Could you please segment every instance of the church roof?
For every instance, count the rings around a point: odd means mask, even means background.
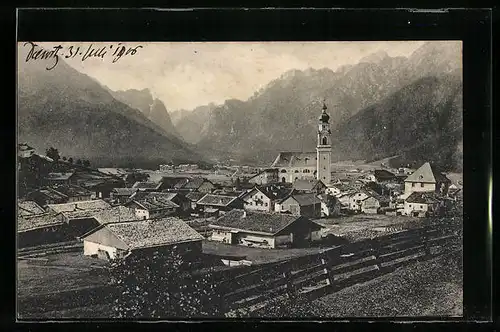
[[[413,173],[406,178],[404,182],[423,182],[428,183],[447,182],[451,181],[445,176],[441,173],[435,171],[431,166],[429,162],[426,162],[418,169]]]
[[[279,154],[271,166],[272,167],[316,167],[316,161],[317,156],[316,152],[280,152]]]

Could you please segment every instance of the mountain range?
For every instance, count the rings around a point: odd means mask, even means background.
[[[61,59],[54,69],[46,71],[43,61],[25,62],[22,49],[18,59],[18,138],[43,151],[51,146],[58,148],[61,154],[68,157],[85,158],[98,165],[157,167],[158,163],[174,161],[233,160],[264,165],[271,163],[279,151],[315,151],[317,121],[324,98],[331,118],[333,160],[358,159],[368,160],[396,156],[399,162],[418,163],[430,161],[447,169],[460,169],[462,161],[462,78],[461,45],[455,42],[424,43],[408,57],[391,57],[384,50],[368,55],[355,64],[343,66],[334,71],[327,68],[288,71],[266,85],[246,100],[229,99],[220,105],[212,104],[199,106],[193,110],[168,111],[163,102],[153,96],[148,89],[138,90],[113,91],[94,79],[77,71]]]
[[[390,57],[386,52],[381,51],[361,59],[357,64],[344,66],[334,71],[327,68],[322,69],[292,70],[272,81],[247,100],[228,100],[222,105],[208,105],[191,111],[173,112],[174,123],[178,132],[186,141],[197,144],[198,148],[209,158],[219,157],[216,153],[211,155],[210,150],[230,152],[241,160],[264,164],[270,163],[279,151],[314,151],[316,144],[316,134],[317,118],[321,111],[322,100],[325,99],[331,119],[333,142],[333,160],[357,158],[370,159],[401,154],[403,159],[419,162],[423,159],[435,160],[447,168],[458,168],[447,158],[442,157],[455,151],[462,131],[461,110],[461,44],[454,42],[426,42],[408,57]],[[382,124],[389,128],[407,128],[399,130],[387,130],[382,133],[376,133],[375,121],[379,116]],[[448,133],[455,138],[445,139],[441,131]],[[363,142],[352,140],[363,136]],[[419,127],[409,131],[408,126]],[[434,146],[430,150],[423,146]]]
[[[140,111],[118,100],[96,80],[76,70],[60,59],[54,69],[46,71],[47,63],[53,63],[53,59],[25,62],[26,49],[20,48],[18,55],[18,140],[29,144],[43,153],[49,147],[56,147],[62,156],[89,159],[94,165],[123,166],[129,165],[135,167],[153,165],[157,168],[158,163],[176,160],[187,161],[196,161],[202,159],[188,144],[163,128],[162,123],[156,123],[152,121]],[[162,104],[152,102],[151,112],[161,110]]]

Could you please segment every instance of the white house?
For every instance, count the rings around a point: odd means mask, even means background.
[[[418,169],[410,175],[405,179],[405,194],[409,194],[415,192],[434,192],[446,195],[451,182],[444,174],[435,171],[427,161]]]

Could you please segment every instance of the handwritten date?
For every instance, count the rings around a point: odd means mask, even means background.
[[[44,49],[37,44],[32,42],[27,42],[23,45],[30,48],[25,60],[27,62],[35,60],[45,60],[49,59],[54,61],[51,66],[46,67],[46,70],[51,70],[57,66],[60,56],[66,59],[79,59],[82,61],[92,58],[98,58],[103,60],[107,57],[111,58],[111,62],[115,63],[123,57],[136,55],[139,49],[143,48],[142,44],[134,47],[125,46],[122,43],[96,46],[93,43],[85,47],[72,45],[65,47],[61,45],[53,46],[53,49]]]

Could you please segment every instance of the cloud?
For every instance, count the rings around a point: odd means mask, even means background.
[[[232,98],[245,100],[262,87],[288,70],[313,68],[318,69],[326,67],[334,70],[345,64],[353,64],[363,57],[380,50],[384,50],[391,56],[408,56],[423,43],[418,41],[388,42],[264,42],[260,43],[246,42],[215,43],[187,42],[141,43],[121,43],[128,47],[143,46],[134,56],[124,56],[115,63],[111,63],[110,52],[104,59],[96,58],[89,58],[84,61],[77,57],[65,60],[74,68],[96,79],[113,90],[138,89],[148,88],[154,96],[162,100],[169,110],[190,109],[213,102],[220,103]],[[86,51],[90,43],[39,43],[42,47],[47,48],[60,44],[67,48],[72,45]],[[93,48],[109,47],[113,45],[112,50],[117,48],[117,43],[92,43]]]

